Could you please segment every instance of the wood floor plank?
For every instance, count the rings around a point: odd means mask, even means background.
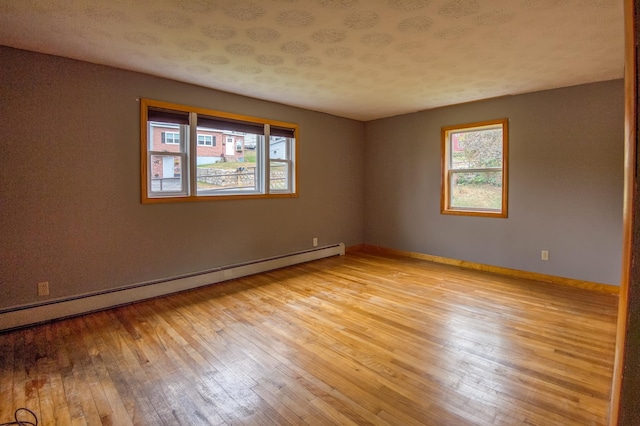
[[[9,391],[10,391],[9,400],[13,405],[18,407],[23,406],[25,398],[24,396],[25,366],[24,368],[25,361],[23,356],[22,356],[24,348],[24,335],[17,335],[13,342],[13,350],[11,356],[13,357],[13,361],[10,367],[12,368],[12,372]]]
[[[55,419],[55,407],[52,396],[50,380],[49,379],[50,375],[49,366],[50,364],[48,346],[49,348],[51,325],[46,326],[33,329],[34,331],[34,340],[36,357],[34,366],[37,372],[36,377],[30,384],[31,392],[37,392],[38,397],[39,417],[50,419]]]
[[[131,354],[126,344],[124,344],[119,333],[120,325],[112,311],[105,311],[83,317],[88,329],[96,331],[91,336],[96,345],[100,357],[105,367],[112,386],[117,390],[120,400],[133,424],[170,424],[171,421],[176,422],[174,412],[170,410],[170,403],[164,396],[162,389],[151,383],[144,370]],[[158,412],[154,408],[153,401],[158,401],[157,405],[161,407],[167,407],[168,412],[165,417],[160,417]]]
[[[13,415],[17,405],[13,400],[14,372],[14,352],[15,341],[18,336],[17,333],[0,334],[0,372],[3,372],[0,376],[0,422],[7,422],[13,419]]]
[[[349,425],[605,425],[611,384],[618,297],[588,290],[513,278],[396,256],[356,252],[239,279],[79,317],[0,334],[0,421],[9,421],[18,405],[36,410],[43,425]]]
[[[87,331],[87,322],[83,321],[78,323],[79,329],[79,338],[82,339],[82,344],[86,349],[86,357],[83,361],[84,365],[90,372],[88,377],[90,390],[96,404],[100,419],[102,425],[121,425],[125,426],[133,424],[130,419],[114,385],[111,381],[108,372],[96,343],[92,335]]]
[[[64,337],[60,334],[60,330],[64,327],[64,320],[47,325],[46,335],[47,355],[47,373],[48,388],[43,389],[42,394],[51,398],[53,407],[53,417],[45,416],[47,413],[36,413],[41,417],[44,424],[58,425],[71,424],[71,415],[64,388],[62,375],[67,365],[66,358],[66,352],[64,344]]]

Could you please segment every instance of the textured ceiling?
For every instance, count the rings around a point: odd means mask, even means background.
[[[359,120],[368,120],[480,99],[621,78],[623,74],[623,2],[619,0],[0,0],[0,44],[122,68]]]

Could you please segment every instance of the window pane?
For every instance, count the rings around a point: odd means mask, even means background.
[[[179,192],[183,191],[183,179],[184,177],[181,156],[165,155],[151,155],[151,192]]]
[[[275,162],[271,161],[270,164],[270,190],[289,190],[289,163],[281,162]]]
[[[242,166],[231,168],[228,163],[214,165],[198,166],[197,171],[197,187],[198,195],[225,195],[225,193],[252,191],[256,191],[256,166],[252,167]]]
[[[226,128],[204,127],[198,126],[199,136],[209,135],[210,139],[203,145],[197,145],[197,195],[224,195],[237,192],[254,192],[259,190],[257,152],[256,147],[261,136],[251,133],[244,133],[230,130]]]
[[[502,207],[502,171],[488,171],[486,172],[475,172],[471,173],[461,172],[455,172],[451,173],[450,185],[451,207],[458,208],[464,208],[486,210],[500,210]]]
[[[295,158],[297,125],[278,122],[271,123],[259,118],[203,109],[157,101],[142,99],[142,116],[146,123],[141,132],[142,156],[149,161],[143,165],[145,175],[141,181],[143,203],[154,202],[153,197],[165,202],[174,198],[178,201],[205,200],[209,198],[224,199],[238,197],[283,196],[295,195]],[[270,160],[274,163],[272,175],[268,175]],[[266,139],[264,134],[269,134],[272,139]]]
[[[150,151],[159,152],[186,152],[186,143],[184,143],[182,135],[185,135],[185,139],[189,132],[189,125],[180,125],[171,123],[154,121],[155,122],[149,122],[149,133],[148,142]]]
[[[289,145],[291,138],[284,137],[280,136],[270,136],[269,149],[270,150],[269,155],[269,159],[280,159],[285,160],[289,159]]]
[[[451,169],[469,169],[497,167],[502,167],[502,128],[485,129],[451,133]]]

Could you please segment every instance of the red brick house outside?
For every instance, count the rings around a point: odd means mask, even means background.
[[[199,127],[197,131],[197,165],[212,164],[219,162],[240,162],[244,161],[245,139],[244,135],[233,132],[203,128]],[[180,126],[167,123],[150,122],[149,131],[151,143],[150,151],[172,153],[180,153]],[[151,162],[152,172],[151,176],[155,179],[176,178],[182,176],[182,168],[180,156],[155,156]]]

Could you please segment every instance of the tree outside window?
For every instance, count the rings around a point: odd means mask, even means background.
[[[507,175],[508,119],[446,127],[442,127],[442,161],[443,169],[441,203],[441,210],[443,214],[473,215],[495,217],[507,217]]]

